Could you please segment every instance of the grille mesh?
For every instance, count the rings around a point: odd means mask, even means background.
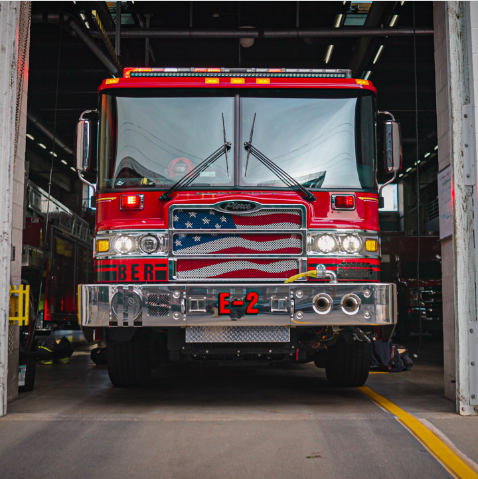
[[[302,254],[302,235],[293,233],[285,234],[215,234],[208,234],[192,233],[190,234],[178,234],[174,235],[173,244],[173,249],[176,254],[183,255],[224,254]]]
[[[257,279],[261,280],[270,279],[286,279],[298,273],[299,271],[299,265],[297,260],[265,260],[261,259],[227,260],[203,260],[197,259],[186,260],[178,259],[177,264],[177,279],[205,279],[224,278],[247,279]]]
[[[148,311],[148,315],[152,317],[164,316],[168,315],[171,308],[170,303],[170,299],[169,294],[148,294],[147,305]]]
[[[242,214],[233,214],[214,210],[198,209],[174,209],[173,214],[173,224],[175,229],[182,229],[201,230],[205,229],[222,230],[230,229],[249,230],[292,230],[300,228],[302,224],[302,211],[297,208],[278,208],[264,209],[254,212]]]

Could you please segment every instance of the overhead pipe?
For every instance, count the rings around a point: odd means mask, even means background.
[[[69,147],[60,139],[59,139],[57,135],[53,134],[50,129],[43,125],[36,115],[30,111],[28,111],[27,116],[29,121],[33,123],[35,127],[47,136],[47,137],[55,142],[57,146],[64,150],[68,154],[72,155],[74,154],[73,150]]]
[[[365,37],[400,37],[411,36],[415,33],[418,36],[429,36],[434,34],[433,28],[416,28],[415,31],[411,28],[360,28],[342,27],[344,28],[292,29],[283,29],[265,30],[253,28],[242,29],[238,28],[223,30],[197,29],[159,29],[155,28],[145,29],[123,29],[121,32],[121,38],[181,38],[202,39],[206,38],[227,39],[253,38],[258,39],[262,38],[267,39],[296,38],[337,38],[344,37],[348,38]],[[107,30],[106,32],[109,37],[115,37],[115,30]],[[92,37],[99,37],[99,32],[91,32]]]
[[[62,23],[68,26],[91,50],[113,76],[120,76],[120,72],[117,66],[112,62],[107,53],[102,50],[93,39],[92,35],[79,24],[74,16],[68,13],[63,13],[45,12],[32,15],[32,23],[39,24],[43,24],[47,23],[54,24],[58,24]],[[95,38],[100,37],[100,32],[95,32]],[[114,37],[116,35],[110,35]]]

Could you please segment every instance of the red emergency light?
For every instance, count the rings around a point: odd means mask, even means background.
[[[120,209],[125,210],[123,209],[132,210],[139,210],[143,209],[144,205],[144,195],[122,195],[120,198]]]
[[[355,210],[355,199],[354,195],[332,195],[331,202],[331,206],[333,210]]]

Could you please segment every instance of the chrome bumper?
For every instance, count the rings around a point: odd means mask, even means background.
[[[81,327],[180,327],[203,326],[284,326],[288,327],[307,326],[342,325],[371,326],[396,324],[397,318],[396,284],[375,283],[309,283],[271,284],[169,284],[141,284],[110,285],[100,284],[79,286],[80,320]],[[218,306],[219,293],[229,293],[231,302],[246,302],[243,306],[230,305],[230,314],[220,314]],[[247,297],[250,292],[258,293],[259,300],[253,309],[258,308],[258,314],[246,314]],[[351,298],[359,305],[354,313],[347,311],[347,298]],[[327,311],[321,298],[329,302],[330,306]]]

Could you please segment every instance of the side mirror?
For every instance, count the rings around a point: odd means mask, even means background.
[[[88,119],[84,118],[85,115],[89,113],[96,113],[96,110],[87,110],[81,114],[77,127],[75,143],[75,159],[76,169],[80,172],[87,172],[90,168],[95,149],[94,133],[96,125],[96,120]]]
[[[400,124],[394,120],[387,120],[384,124],[384,169],[386,173],[397,172],[402,168],[403,155],[402,152],[401,131]]]

